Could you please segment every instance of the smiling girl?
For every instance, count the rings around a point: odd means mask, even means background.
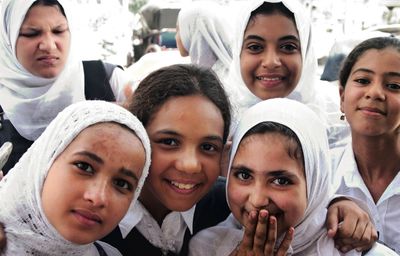
[[[346,141],[349,134],[348,126],[340,121],[339,100],[335,93],[335,88],[330,88],[329,84],[319,84],[317,73],[317,61],[313,49],[311,24],[307,15],[307,10],[296,0],[271,1],[253,0],[248,2],[241,8],[234,36],[233,59],[228,81],[225,86],[230,95],[235,112],[234,125],[238,122],[243,111],[255,104],[264,100],[284,97],[304,103],[314,110],[327,129],[330,148],[338,147]]]
[[[289,99],[273,99],[256,104],[245,112],[234,135],[231,153],[227,185],[227,198],[232,213],[227,220],[217,226],[202,231],[191,240],[190,255],[286,255],[286,250],[290,255],[362,255],[354,250],[346,254],[342,254],[335,248],[333,239],[329,237],[324,226],[328,203],[331,197],[330,188],[330,160],[327,154],[328,146],[325,130],[317,116],[303,104]],[[376,243],[367,255],[396,255],[393,251]]]

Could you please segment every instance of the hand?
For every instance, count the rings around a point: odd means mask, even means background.
[[[370,216],[354,202],[345,198],[340,198],[329,206],[327,215],[326,224],[328,231],[328,236],[335,239],[335,247],[339,249],[341,252],[345,253],[353,249],[355,249],[360,252],[370,249],[374,243],[378,238],[377,232],[369,217]]]
[[[2,224],[0,222],[0,254],[4,251],[6,244],[6,237],[4,232],[4,228]]]
[[[285,236],[277,251],[274,251],[275,246],[277,237],[277,219],[273,216],[269,216],[268,210],[260,210],[258,214],[256,211],[250,212],[249,217],[244,224],[245,230],[242,241],[235,250],[231,254],[231,256],[269,256],[267,255],[285,256],[288,250],[293,239],[294,232],[294,228],[290,227]]]

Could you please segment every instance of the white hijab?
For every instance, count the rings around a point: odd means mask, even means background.
[[[5,255],[22,255],[33,253],[33,255],[83,255],[89,251],[93,244],[83,245],[76,245],[64,239],[48,221],[43,211],[41,200],[41,193],[45,179],[53,162],[82,130],[94,124],[104,122],[116,122],[124,125],[134,132],[141,141],[145,150],[145,164],[132,202],[129,209],[131,210],[139,195],[150,166],[150,143],[145,130],[140,121],[127,110],[115,104],[102,101],[84,101],[72,105],[63,110],[50,124],[40,137],[36,140],[15,166],[0,182],[0,222],[4,224],[7,237],[7,248]]]
[[[302,252],[319,238],[326,231],[324,225],[327,211],[326,208],[330,200],[331,195],[330,186],[330,163],[328,142],[325,129],[314,112],[304,105],[296,101],[283,98],[277,98],[264,101],[257,104],[245,111],[237,129],[233,137],[232,148],[230,153],[229,166],[229,172],[238,147],[244,135],[252,128],[256,125],[266,121],[270,121],[282,124],[289,128],[296,134],[300,141],[303,152],[305,173],[307,186],[307,207],[303,219],[295,228],[295,236],[292,245],[294,253]],[[229,173],[228,176],[227,185],[229,181]]]
[[[240,56],[243,43],[244,33],[251,15],[251,12],[255,10],[265,2],[276,3],[282,2],[294,15],[298,33],[300,38],[302,62],[302,68],[300,80],[295,88],[287,97],[288,98],[301,102],[307,105],[311,108],[321,117],[321,110],[319,106],[321,105],[316,96],[316,84],[317,60],[312,47],[312,43],[311,24],[305,9],[300,3],[295,0],[253,0],[246,3],[240,8],[234,33],[234,41],[232,50],[233,58],[228,80],[225,87],[230,95],[233,106],[235,110],[236,122],[240,119],[241,113],[251,106],[262,101],[248,89],[242,78],[240,66]]]
[[[179,32],[183,45],[188,52],[192,63],[211,68],[213,68],[219,65],[223,67],[223,71],[227,72],[232,61],[231,46],[231,37],[230,32],[232,31],[230,24],[225,15],[228,10],[224,10],[224,7],[214,2],[205,2],[203,1],[198,3],[194,2],[189,5],[184,6],[179,13],[178,20]]]
[[[49,79],[35,76],[26,70],[17,59],[16,54],[16,43],[21,25],[28,10],[35,0],[4,0],[2,3],[0,26],[0,104],[4,111],[7,117],[22,136],[29,140],[36,140],[44,130],[60,111],[71,104],[85,99],[84,90],[84,77],[82,61],[78,57],[76,53],[76,40],[74,32],[73,17],[72,12],[68,5],[70,1],[64,0],[58,0],[63,7],[68,20],[71,37],[71,44],[67,61],[63,70],[57,77]]]

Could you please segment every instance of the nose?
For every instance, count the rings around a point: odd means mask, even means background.
[[[183,172],[188,173],[199,173],[201,170],[201,164],[198,158],[198,156],[195,148],[186,148],[181,156],[177,159],[176,164],[176,169]]]
[[[264,188],[265,184],[255,184],[253,188],[249,197],[249,201],[252,207],[259,210],[262,209],[266,209],[270,201],[269,194],[268,190]]]
[[[381,82],[375,81],[376,82],[372,82],[370,86],[369,86],[365,96],[367,97],[365,98],[376,100],[385,100],[386,96]]]
[[[262,62],[262,66],[265,68],[269,69],[273,69],[280,66],[281,64],[280,56],[279,55],[275,50],[276,49],[266,49],[266,50],[263,56]]]
[[[106,206],[107,206],[108,196],[108,191],[109,184],[104,180],[97,180],[95,181],[91,180],[89,185],[87,183],[87,187],[84,193],[84,199],[88,201],[93,205],[91,206],[98,207],[102,208]]]
[[[43,35],[40,42],[39,43],[39,48],[40,50],[49,52],[50,51],[56,49],[56,42],[52,35],[48,33],[47,33]]]

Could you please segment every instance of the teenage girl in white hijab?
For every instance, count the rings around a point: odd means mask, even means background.
[[[272,255],[275,247],[275,253],[283,239],[287,230],[291,230],[285,241],[289,240],[294,228],[294,236],[290,247],[288,251],[289,255],[362,255],[354,250],[346,254],[342,254],[335,248],[333,239],[327,237],[327,233],[324,226],[328,203],[331,198],[329,177],[330,160],[327,154],[328,146],[325,130],[316,114],[303,104],[289,99],[272,99],[257,104],[245,112],[233,137],[232,149],[230,154],[227,187],[227,197],[232,213],[226,220],[217,226],[201,231],[191,240],[190,251],[192,255],[247,255],[246,252],[256,252],[256,245],[262,240],[261,250],[258,255]],[[249,232],[244,232],[245,226],[250,229],[246,220],[253,210],[257,213],[265,210],[269,211],[271,218],[266,217],[263,223],[258,220],[257,229],[252,230],[255,234],[249,238]],[[278,237],[276,244],[268,244],[267,235],[265,230],[272,219],[275,224],[275,233]],[[376,244],[367,255],[397,255],[387,248]],[[250,157],[256,153],[259,160]],[[267,159],[264,164],[260,157]],[[261,215],[255,217],[255,223]],[[260,124],[265,126],[260,129]],[[256,125],[258,130],[253,130]],[[269,224],[269,229],[274,224]]]
[[[33,144],[16,165],[0,182],[0,222],[4,224],[7,241],[4,255],[98,255],[101,250],[96,249],[93,242],[112,231],[129,208],[133,209],[147,175],[150,162],[150,143],[145,130],[140,121],[127,110],[115,104],[102,101],[85,101],[69,106],[54,119],[45,131]],[[121,255],[116,249],[104,243],[97,242],[108,255]],[[58,208],[64,215],[59,215]],[[63,161],[68,164],[62,166]]]
[[[317,60],[313,50],[312,41],[312,32],[307,10],[297,0],[252,0],[251,2],[247,2],[240,8],[234,33],[232,50],[233,58],[228,81],[225,86],[231,95],[231,99],[236,110],[236,124],[240,118],[242,112],[258,102],[271,98],[284,97],[304,103],[314,110],[327,128],[329,143],[331,148],[336,147],[343,139],[348,137],[349,133],[347,126],[340,121],[339,100],[334,90],[325,84],[319,84],[317,73]],[[265,3],[269,3],[274,5],[281,4],[284,8],[266,7],[262,10],[258,9]],[[259,25],[258,32],[253,28],[267,16],[269,24]],[[270,24],[283,17],[287,27],[283,27],[280,23]],[[251,15],[255,9],[257,14]],[[262,85],[258,85],[261,89],[257,89],[257,83]],[[251,34],[248,29],[252,29]]]
[[[180,11],[178,17],[176,39],[178,49],[183,57],[190,55],[191,63],[211,68],[216,72],[221,81],[226,79],[232,60],[231,45],[231,33],[232,29],[226,14],[230,10],[214,2],[203,2],[194,2],[189,5],[184,6]]]
[[[0,39],[0,106],[2,110],[0,114],[3,129],[0,133],[2,142],[9,140],[14,144],[13,154],[19,154],[26,150],[17,148],[22,144],[21,140],[35,141],[51,121],[61,111],[70,104],[85,100],[85,76],[81,56],[79,56],[79,41],[77,34],[74,13],[71,1],[59,0],[5,0],[1,2]],[[116,68],[112,72],[109,82],[113,93],[117,101],[124,100],[123,87],[127,82],[123,70]],[[4,126],[3,119],[10,122],[16,130],[17,134],[10,133],[9,129]],[[7,169],[13,167],[8,165]],[[17,158],[11,161],[16,162]]]

